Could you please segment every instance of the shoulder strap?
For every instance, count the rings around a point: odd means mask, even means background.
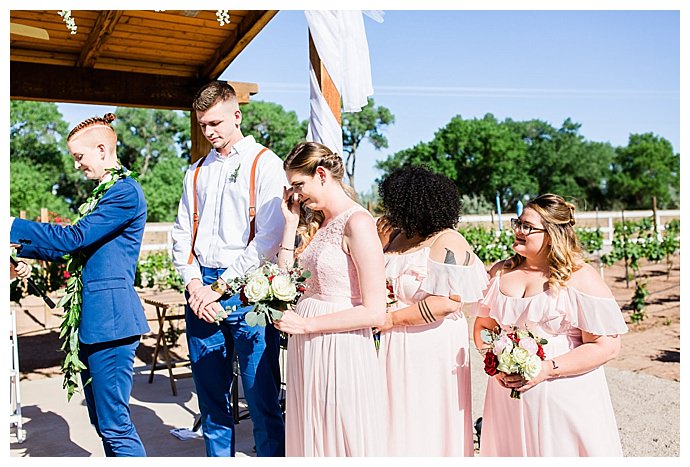
[[[199,220],[198,211],[197,188],[197,180],[199,171],[205,160],[207,156],[205,154],[200,160],[196,168],[194,173],[193,184],[193,201],[194,205],[193,216],[193,223],[192,238],[190,254],[188,260],[188,264],[192,264],[195,256],[194,249],[195,243],[198,227]]]
[[[255,157],[251,169],[250,177],[249,194],[249,212],[250,228],[250,232],[247,243],[248,244],[252,241],[255,235],[255,218],[256,214],[255,189],[256,170],[258,161],[262,154],[268,150],[268,148],[264,147],[258,153]]]
[[[255,198],[256,170],[260,156],[269,149],[264,146],[255,157],[251,168],[249,192],[249,207],[250,233],[247,244],[251,242],[255,235],[255,224],[254,219],[256,215]],[[193,219],[192,242],[188,264],[192,264],[195,255],[194,248],[199,220],[198,211],[197,180],[200,168],[207,157],[205,155],[199,162],[195,170],[193,181],[193,192],[194,206]]]

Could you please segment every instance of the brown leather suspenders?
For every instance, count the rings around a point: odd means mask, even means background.
[[[249,209],[250,231],[247,245],[251,242],[255,234],[255,215],[256,217],[255,186],[256,170],[259,158],[269,148],[263,147],[255,157],[252,165],[250,174],[249,197]],[[192,264],[195,256],[194,251],[194,247],[196,239],[199,221],[198,208],[197,185],[197,180],[199,171],[207,156],[204,156],[199,162],[195,170],[193,181],[193,193],[194,205],[193,220],[192,241],[188,264]]]

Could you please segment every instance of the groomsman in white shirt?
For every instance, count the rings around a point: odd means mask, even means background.
[[[208,456],[235,456],[234,420],[230,407],[233,351],[238,355],[244,393],[252,420],[257,456],[284,456],[284,423],[280,406],[279,333],[272,325],[249,327],[243,317],[250,308],[239,308],[218,324],[215,317],[228,307],[240,305],[239,295],[227,295],[227,282],[258,266],[265,259],[272,259],[279,248],[284,222],[280,207],[284,187],[287,183],[281,160],[250,136],[243,136],[240,127],[242,115],[234,88],[225,82],[215,81],[202,87],[195,96],[193,106],[199,125],[212,148],[206,156],[190,166],[185,176],[183,192],[172,234],[174,262],[184,281],[188,303],[186,310],[186,330],[192,370],[201,412],[201,423]],[[250,191],[255,201],[251,207]]]

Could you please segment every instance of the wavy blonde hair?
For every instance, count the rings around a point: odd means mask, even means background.
[[[525,209],[530,208],[539,214],[546,232],[550,241],[543,246],[546,251],[547,258],[549,265],[549,277],[547,282],[550,289],[564,286],[571,277],[573,272],[580,268],[578,264],[582,257],[582,249],[574,229],[575,221],[574,215],[575,211],[575,205],[567,201],[561,196],[549,193],[541,195],[527,203]],[[517,253],[506,261],[505,268],[511,270],[523,263],[525,258]]]
[[[285,171],[294,171],[303,175],[314,176],[319,165],[329,171],[334,179],[338,182],[349,197],[356,200],[356,194],[352,188],[343,183],[344,171],[343,159],[324,145],[316,142],[304,142],[295,146],[285,159],[283,166]],[[324,215],[322,211],[314,211],[301,205],[300,216],[297,231],[300,242],[295,252],[296,256],[304,250],[324,221]]]

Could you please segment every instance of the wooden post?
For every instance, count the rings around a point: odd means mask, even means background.
[[[317,81],[324,97],[337,121],[340,125],[342,123],[341,110],[341,97],[337,89],[316,50],[311,34],[309,32],[309,54],[310,62],[315,72]]]
[[[190,110],[190,125],[191,143],[190,164],[194,163],[209,152],[211,148],[211,145],[204,135],[198,123],[195,110]]]
[[[656,196],[653,196],[652,199],[653,221],[654,230],[656,238],[660,239],[659,221],[658,217],[657,208],[657,201]]]
[[[625,223],[624,210],[621,210],[622,224],[623,246],[624,254],[625,268],[625,272],[626,288],[629,288],[629,277],[628,262],[627,239],[626,227]]]
[[[44,223],[49,222],[48,209],[46,208],[41,208],[40,211],[40,222]]]
[[[22,219],[26,219],[26,211],[24,210],[20,210],[19,214],[19,218]]]

